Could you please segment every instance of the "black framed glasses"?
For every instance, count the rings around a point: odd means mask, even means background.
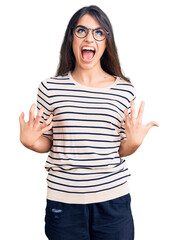
[[[79,26],[72,27],[74,31],[74,34],[79,38],[85,38],[88,34],[90,29],[92,32],[92,34],[95,40],[99,41],[103,41],[109,33],[110,32],[106,31],[102,28],[101,27],[93,29],[92,28],[88,28],[82,25],[77,25]]]

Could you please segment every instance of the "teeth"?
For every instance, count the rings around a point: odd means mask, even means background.
[[[88,50],[95,51],[95,49],[91,47],[83,47],[82,50]]]

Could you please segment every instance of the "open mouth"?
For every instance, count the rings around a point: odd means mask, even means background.
[[[95,50],[93,47],[83,47],[81,51],[83,61],[86,62],[91,62],[93,59],[96,51]]]

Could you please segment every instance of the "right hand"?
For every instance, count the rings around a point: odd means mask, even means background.
[[[40,120],[43,114],[44,110],[44,108],[41,108],[38,112],[36,118],[34,116],[35,108],[35,104],[32,104],[32,105],[29,112],[29,120],[26,122],[25,123],[24,116],[24,112],[22,112],[19,118],[20,126],[20,140],[22,144],[28,148],[32,147],[38,140],[44,132],[45,132],[51,129],[52,127],[52,119],[53,115],[51,114],[47,120],[43,123],[40,123]]]

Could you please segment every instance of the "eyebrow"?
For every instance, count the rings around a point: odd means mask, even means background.
[[[82,27],[93,30],[102,29],[104,28],[101,27],[93,28],[89,28],[83,25],[78,25],[75,27]]]

